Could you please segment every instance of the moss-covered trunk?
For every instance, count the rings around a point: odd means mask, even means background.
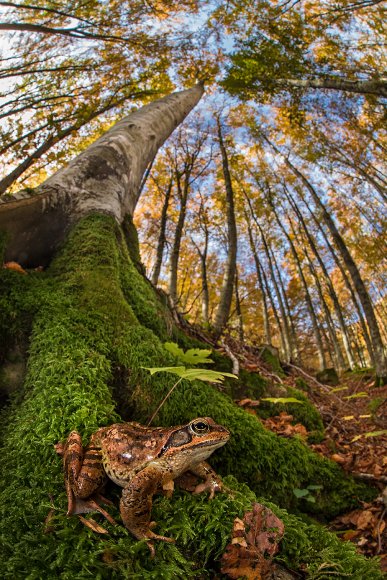
[[[103,522],[109,534],[99,535],[84,526],[76,516],[66,518],[66,503],[60,457],[55,453],[54,443],[65,438],[72,429],[77,429],[85,440],[99,427],[118,420],[115,399],[120,401],[120,411],[126,417],[145,422],[172,384],[167,375],[151,378],[143,367],[172,365],[175,361],[161,344],[172,337],[187,341],[171,324],[167,310],[134,264],[138,258],[132,241],[128,253],[127,238],[111,217],[96,215],[83,219],[73,230],[63,250],[46,272],[23,276],[16,272],[3,271],[0,276],[3,292],[0,328],[4,336],[13,336],[34,315],[24,389],[17,394],[3,417],[2,479],[0,532],[4,551],[0,560],[0,573],[2,578],[77,578],[168,578],[211,577],[216,569],[216,561],[229,539],[233,518],[248,509],[256,494],[285,508],[305,510],[306,506],[294,496],[293,489],[313,484],[324,486],[313,508],[316,513],[330,516],[352,506],[371,492],[347,478],[338,466],[312,453],[301,441],[281,439],[264,429],[258,420],[235,406],[227,395],[204,383],[181,383],[159,413],[157,422],[162,425],[181,424],[197,416],[210,416],[231,430],[230,443],[214,454],[211,464],[226,478],[227,491],[209,503],[206,498],[178,490],[171,499],[157,498],[152,514],[159,524],[157,532],[176,537],[176,545],[157,543],[155,560],[151,560],[144,542],[136,542],[122,525],[115,527]],[[353,546],[342,542],[319,526],[307,524],[280,508],[272,507],[284,521],[286,530],[278,559],[293,569],[306,569],[311,576],[326,562],[318,577],[355,578],[359,580],[383,578],[376,563],[357,555]],[[109,492],[116,503],[117,491],[113,485]],[[113,516],[119,520],[117,509],[111,508]]]

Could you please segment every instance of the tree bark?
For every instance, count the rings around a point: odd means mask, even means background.
[[[312,79],[287,79],[270,79],[279,86],[312,89],[323,89],[357,93],[360,94],[372,94],[381,97],[387,97],[387,83],[385,79],[374,79],[366,81],[330,78]]]
[[[267,301],[267,297],[261,271],[261,267],[256,250],[253,237],[250,223],[248,219],[247,212],[245,212],[245,217],[248,230],[248,234],[250,246],[253,256],[256,269],[257,276],[259,288],[261,292],[262,300],[262,311],[264,326],[264,335],[266,344],[271,344],[271,333],[269,315]]]
[[[173,181],[171,176],[165,194],[162,210],[160,222],[160,226],[156,254],[156,259],[152,275],[152,283],[157,286],[162,264],[164,249],[166,241],[166,232],[167,216],[170,197],[172,189]]]
[[[304,218],[300,210],[289,192],[285,189],[285,193],[297,216],[308,241],[310,247],[319,264],[325,281],[327,286],[328,292],[333,304],[334,310],[340,326],[344,346],[348,361],[349,366],[352,370],[355,365],[354,358],[341,306],[331,280],[330,276],[317,248],[316,243],[311,234]],[[344,362],[339,354],[338,359],[340,364]]]
[[[57,247],[63,240],[70,225],[91,212],[100,212],[114,216],[117,222],[121,224],[127,212],[132,216],[137,200],[137,194],[145,169],[154,158],[159,147],[199,101],[203,93],[203,84],[197,84],[194,88],[172,94],[141,108],[120,121],[76,158],[34,190],[34,195],[25,190],[0,201],[0,229],[8,233],[8,243],[5,256],[6,261],[13,260],[27,266],[46,265]]]
[[[375,366],[375,370],[379,381],[383,384],[387,382],[387,359],[385,355],[383,343],[371,299],[361,276],[358,268],[341,235],[338,230],[332,217],[321,200],[315,189],[306,177],[285,157],[281,153],[265,136],[264,138],[275,151],[280,154],[293,174],[297,176],[306,187],[317,205],[321,209],[323,218],[339,251],[348,270],[362,306],[368,325],[374,354]]]
[[[324,370],[326,367],[326,361],[323,344],[318,322],[306,280],[302,268],[301,263],[294,244],[291,238],[280,219],[275,209],[273,204],[271,204],[272,210],[276,218],[278,224],[288,241],[292,253],[304,292],[305,301],[308,309],[311,320],[313,332],[316,342],[316,346],[319,365],[319,370]]]
[[[218,118],[217,122],[219,143],[221,154],[223,175],[225,184],[226,200],[227,226],[228,249],[224,275],[221,289],[220,300],[215,317],[214,328],[215,335],[218,339],[226,326],[231,307],[236,269],[237,249],[237,231],[234,206],[234,195],[228,161],[227,152],[224,143],[220,121]]]

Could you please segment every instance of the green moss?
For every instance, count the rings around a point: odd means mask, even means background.
[[[104,216],[92,216],[82,221],[73,231],[64,249],[51,266],[48,274],[28,289],[20,288],[18,300],[35,313],[27,375],[22,399],[9,408],[4,429],[4,443],[1,454],[2,465],[1,502],[5,507],[0,524],[3,549],[0,572],[2,578],[61,579],[170,578],[210,577],[212,563],[223,550],[235,515],[241,515],[253,496],[247,488],[228,496],[220,496],[212,502],[182,492],[171,500],[162,497],[156,501],[154,516],[160,523],[160,532],[177,537],[177,546],[158,544],[156,559],[152,561],[143,542],[136,542],[123,526],[113,527],[104,523],[110,536],[99,536],[84,527],[76,517],[65,518],[66,503],[60,457],[54,451],[53,444],[65,438],[72,429],[77,429],[85,440],[98,427],[118,420],[110,386],[114,384],[116,367],[127,369],[135,417],[145,421],[174,381],[166,375],[151,378],[143,366],[168,365],[171,359],[154,331],[166,332],[165,319],[145,280],[130,263],[119,231],[113,220]],[[283,505],[297,506],[292,488],[314,483],[325,485],[316,509],[332,513],[355,504],[357,493],[366,497],[367,488],[347,479],[336,465],[313,454],[299,441],[285,441],[264,430],[257,420],[236,407],[229,398],[209,385],[197,382],[181,384],[163,408],[157,420],[158,424],[177,424],[198,415],[209,415],[230,428],[233,437],[222,453],[215,453],[213,463],[224,473],[233,473],[267,498],[275,499]],[[289,526],[288,545],[282,557],[286,560],[318,567],[320,544],[309,539],[310,531],[292,519],[294,530]],[[335,537],[325,532],[328,537],[326,558],[338,565],[351,548],[339,553]],[[365,571],[362,578],[380,578],[369,574],[377,568],[355,554],[359,568]],[[143,298],[142,324],[137,319],[141,294]],[[45,519],[52,508],[52,519],[45,525]],[[310,554],[303,554],[306,540]]]
[[[261,353],[262,360],[268,364],[271,368],[278,376],[283,377],[285,374],[281,366],[280,360],[279,359],[276,355],[272,353],[270,349],[268,348],[263,347],[262,354]]]

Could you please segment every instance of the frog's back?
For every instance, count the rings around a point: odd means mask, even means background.
[[[169,434],[169,429],[161,428],[152,428],[146,427],[134,422],[128,423],[116,424],[100,429],[96,434],[102,453],[103,463],[106,474],[117,484],[123,487],[129,482],[134,475],[144,468],[152,461],[159,456],[163,448],[166,438]]]

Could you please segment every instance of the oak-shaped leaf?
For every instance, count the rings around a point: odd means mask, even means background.
[[[278,545],[284,534],[284,526],[282,521],[268,508],[258,503],[254,503],[251,511],[245,513],[242,519],[236,518],[233,525],[232,538],[221,558],[221,572],[232,579],[245,578],[249,580],[262,580],[268,576],[269,572],[273,569],[272,558],[278,550]]]

